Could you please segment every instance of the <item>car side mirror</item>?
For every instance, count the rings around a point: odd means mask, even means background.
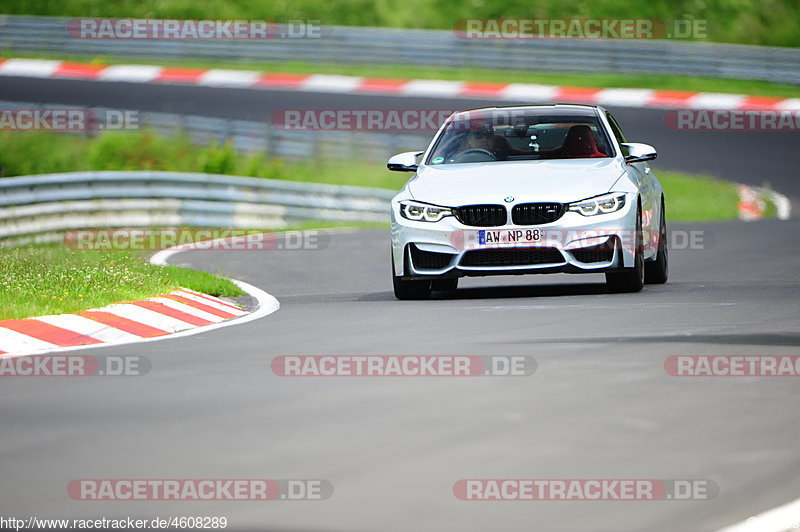
[[[417,158],[425,152],[405,152],[392,156],[387,163],[387,168],[392,171],[414,172],[418,169]]]
[[[631,163],[643,162],[653,160],[657,158],[657,153],[654,147],[641,143],[623,143],[622,146],[628,149],[628,154],[625,158],[625,161],[630,164]]]

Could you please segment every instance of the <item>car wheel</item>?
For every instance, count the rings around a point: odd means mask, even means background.
[[[430,298],[432,281],[426,280],[403,280],[402,277],[396,275],[396,271],[394,265],[394,260],[392,256],[392,271],[394,294],[397,299],[402,300],[425,300]]]
[[[637,220],[635,236],[636,244],[634,255],[634,266],[630,268],[626,268],[620,272],[609,272],[605,274],[607,286],[610,292],[616,293],[629,292],[638,292],[643,288],[644,284],[645,268],[643,252],[643,240],[641,216],[641,206],[638,206],[636,216]]]
[[[437,291],[452,291],[457,289],[459,279],[457,278],[436,279],[432,281],[432,290]]]
[[[651,284],[663,284],[667,282],[668,278],[668,238],[666,226],[665,213],[664,205],[662,200],[661,220],[660,223],[658,248],[656,260],[645,264],[645,282]]]

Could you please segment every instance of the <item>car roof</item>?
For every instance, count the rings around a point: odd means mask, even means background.
[[[454,114],[453,119],[462,113],[469,113],[499,111],[533,111],[535,114],[543,116],[562,116],[566,115],[571,116],[596,116],[598,112],[604,110],[602,107],[593,105],[564,103],[558,103],[546,105],[498,106],[477,108],[461,111]]]

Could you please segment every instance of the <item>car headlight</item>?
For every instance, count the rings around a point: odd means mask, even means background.
[[[448,207],[444,207],[407,200],[400,202],[400,213],[403,218],[414,221],[436,222],[442,219],[443,217],[452,215],[452,210]]]
[[[615,212],[623,208],[625,204],[625,193],[614,192],[569,204],[567,211],[576,212],[584,216],[591,216]]]

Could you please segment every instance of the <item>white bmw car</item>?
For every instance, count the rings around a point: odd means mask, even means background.
[[[668,263],[664,191],[646,161],[657,158],[655,149],[645,144],[629,143],[611,114],[599,106],[558,104],[554,105],[485,108],[455,113],[443,124],[425,152],[407,152],[390,158],[388,169],[416,173],[392,201],[392,261],[394,292],[398,299],[428,299],[434,290],[456,290],[459,277],[505,274],[564,273],[604,273],[610,292],[636,292],[646,283],[666,283],[668,274]]]

